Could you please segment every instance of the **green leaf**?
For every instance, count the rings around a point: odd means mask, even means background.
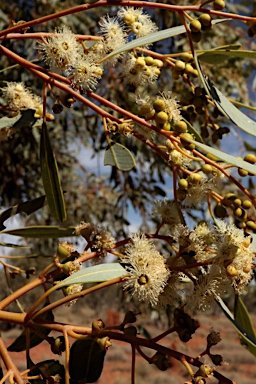
[[[253,165],[245,161],[241,160],[234,156],[227,154],[226,153],[208,146],[204,144],[198,142],[194,140],[186,140],[193,143],[198,147],[202,149],[205,153],[209,153],[215,156],[220,160],[224,161],[224,162],[235,166],[239,168],[242,168],[246,170],[251,173],[256,175],[256,166]]]
[[[45,122],[42,127],[41,139],[40,148],[40,157],[42,177],[44,187],[50,211],[53,217],[62,222],[66,221],[66,212],[64,199],[63,192],[61,187],[59,175],[58,168],[55,156],[51,145],[49,136],[47,128]]]
[[[243,343],[246,343],[248,350],[256,356],[256,338],[253,336],[247,333],[245,329],[235,320],[233,315],[223,301],[219,296],[216,296],[216,300],[223,312],[226,316],[232,323],[235,327],[238,332],[241,339],[243,339]]]
[[[120,144],[113,141],[111,141],[108,146],[105,153],[104,161],[104,165],[107,165],[116,166],[119,170],[124,171],[128,171],[132,169],[132,168],[136,166],[136,163],[134,158],[131,152],[124,146]]]
[[[222,49],[220,50],[216,49],[213,49],[206,51],[203,53],[198,53],[198,58],[199,56],[200,61],[206,62],[210,64],[217,64],[221,63],[227,59],[234,57],[244,59],[255,59],[256,57],[256,53],[255,51],[245,50],[232,50],[228,49],[226,50]]]
[[[118,263],[109,263],[105,264],[101,264],[86,268],[83,269],[75,273],[68,277],[64,280],[57,284],[58,289],[62,287],[67,286],[74,284],[78,284],[93,283],[107,281],[119,277],[123,276],[127,274],[126,270]]]
[[[69,364],[70,372],[71,384],[78,384],[93,383],[97,381],[101,375],[103,368],[104,360],[106,352],[105,350],[102,350],[95,340],[89,339],[84,340],[76,340],[73,344],[70,351],[70,360]]]
[[[237,295],[236,295],[235,299],[234,316],[235,320],[243,329],[246,333],[248,335],[252,336],[255,340],[256,342],[256,335],[250,316],[244,303],[241,298]],[[256,356],[256,343],[254,346],[247,342],[247,339],[242,336],[244,335],[240,335],[241,344],[247,348],[250,352]]]
[[[118,48],[106,56],[101,62],[105,61],[109,59],[113,56],[117,54],[123,53],[123,52],[134,49],[141,46],[149,45],[155,42],[159,41],[175,36],[185,33],[186,31],[185,26],[181,25],[153,33],[143,37],[134,40]],[[212,24],[216,24],[221,22],[225,22],[231,19],[217,19],[212,21]]]
[[[199,76],[202,83],[209,96],[210,96],[219,110],[231,121],[240,128],[247,133],[251,135],[256,136],[256,123],[248,117],[233,105],[214,85],[210,80],[211,79],[206,79],[202,72],[200,65],[198,62],[196,54],[194,56],[196,66],[199,73]]]
[[[76,236],[74,232],[75,232],[75,227],[61,228],[60,228],[56,226],[29,226],[27,227],[19,228],[7,230],[2,231],[0,234],[7,234],[17,236],[32,238],[50,238],[71,237]]]
[[[20,352],[26,350],[26,336],[25,331],[21,331],[23,332],[17,338],[7,349],[11,352]],[[30,344],[29,348],[32,348],[40,344],[44,339],[32,331],[30,329]],[[52,321],[54,320],[54,316],[52,312],[50,311],[45,314],[39,317],[41,320]],[[36,328],[39,328],[40,333],[41,333],[46,336],[51,332],[51,330],[46,328],[42,328],[41,329],[40,324],[36,324]]]
[[[38,198],[31,200],[26,201],[17,205],[11,207],[1,213],[0,214],[0,230],[7,228],[3,225],[4,221],[13,216],[19,213],[23,212],[27,214],[28,215],[36,211],[44,206],[45,202],[45,195]]]

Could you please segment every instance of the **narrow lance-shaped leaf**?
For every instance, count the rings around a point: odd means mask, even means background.
[[[7,228],[3,225],[3,224],[5,220],[6,220],[12,216],[22,212],[26,213],[28,215],[36,211],[44,206],[45,202],[45,195],[38,198],[31,200],[26,201],[11,207],[1,213],[0,214],[0,230]]]
[[[7,230],[0,232],[0,234],[6,234],[23,237],[26,238],[52,238],[71,237],[76,236],[75,233],[75,227],[61,228],[60,228],[56,226],[29,226],[31,227],[26,227]]]
[[[110,142],[106,150],[104,160],[104,165],[107,165],[116,166],[119,170],[124,171],[128,171],[132,169],[132,168],[136,166],[136,163],[134,158],[131,152],[124,146],[120,144],[113,141],[110,141]]]
[[[123,53],[123,52],[134,49],[138,47],[152,44],[155,42],[159,41],[175,36],[179,35],[186,32],[186,28],[182,25],[160,31],[152,33],[146,36],[138,38],[118,48],[106,56],[102,61],[102,62],[107,60],[111,58],[113,56],[117,54]],[[212,21],[212,24],[215,24],[223,22],[230,20],[231,19],[217,19]]]
[[[235,320],[233,315],[223,301],[219,296],[216,296],[216,300],[223,312],[226,316],[232,323],[235,327],[238,332],[241,339],[243,339],[243,342],[246,343],[248,350],[256,356],[256,338],[247,333],[239,323]],[[250,350],[248,347],[250,344]]]
[[[45,122],[42,127],[41,139],[40,148],[40,157],[42,177],[44,187],[50,211],[54,218],[62,222],[66,220],[66,212],[64,198],[62,189],[60,183],[60,179],[56,159],[52,149],[48,132]]]
[[[256,335],[250,316],[246,307],[244,303],[241,298],[240,298],[237,294],[235,298],[234,317],[236,321],[243,329],[246,333],[246,334],[252,336],[256,341]],[[256,345],[252,345],[245,339],[241,336],[240,335],[241,343],[241,344],[247,348],[250,352],[256,356]]]
[[[195,144],[195,146],[202,149],[205,153],[209,153],[213,155],[218,159],[223,161],[224,162],[246,170],[251,173],[256,175],[256,166],[253,165],[245,161],[241,160],[234,156],[228,154],[219,150],[215,149],[211,147],[193,140],[185,139],[188,141]]]
[[[68,277],[64,280],[57,284],[57,288],[61,288],[73,284],[78,284],[93,283],[107,281],[116,278],[121,277],[127,274],[126,270],[118,263],[110,263],[106,264],[101,264],[83,269],[75,273]]]
[[[217,107],[226,117],[240,128],[247,133],[251,135],[256,136],[256,122],[252,120],[243,113],[232,104],[221,92],[221,91],[216,88],[209,78],[207,80],[203,73],[195,53],[194,57],[196,66],[199,73],[199,76],[204,87],[208,94],[212,99]]]

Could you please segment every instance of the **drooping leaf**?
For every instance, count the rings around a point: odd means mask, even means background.
[[[53,238],[68,237],[77,236],[73,233],[75,232],[75,227],[61,228],[60,228],[56,226],[29,226],[27,227],[19,228],[7,230],[2,231],[0,234],[7,234],[17,236],[32,238]]]
[[[210,96],[217,107],[228,119],[240,128],[247,133],[251,135],[256,136],[256,122],[252,120],[243,113],[232,104],[221,92],[221,91],[217,89],[210,79],[205,77],[195,54],[194,56],[195,62],[199,75],[201,82],[209,96]]]
[[[244,303],[241,298],[240,298],[237,294],[235,298],[234,317],[235,321],[241,326],[246,333],[246,334],[251,336],[255,339],[255,343],[256,341],[256,333],[251,320],[250,316]],[[249,343],[248,343],[247,339],[240,335],[241,344],[247,348],[252,354],[256,356],[256,344],[254,346]]]
[[[0,230],[2,230],[6,228],[3,224],[5,220],[6,220],[12,216],[22,212],[26,213],[28,215],[36,211],[44,206],[45,202],[45,195],[38,198],[31,200],[26,201],[11,207],[1,213],[0,214]]]
[[[69,363],[70,372],[71,384],[88,383],[93,383],[97,381],[101,375],[103,369],[104,359],[106,352],[105,350],[102,350],[95,340],[88,339],[84,340],[76,340],[73,344],[70,351],[70,365]]]
[[[119,277],[123,276],[127,274],[126,270],[118,263],[109,263],[105,264],[101,264],[86,268],[76,272],[59,283],[57,286],[59,288],[73,284],[78,284],[93,283],[107,281]]]
[[[124,146],[120,144],[113,141],[111,141],[108,146],[105,152],[104,163],[104,165],[107,165],[116,166],[119,170],[124,171],[128,171],[132,169],[132,168],[136,166],[136,163],[134,158],[131,152]]]
[[[118,54],[143,46],[152,44],[155,42],[159,41],[175,36],[185,33],[186,31],[185,27],[182,25],[160,31],[152,33],[148,35],[134,40],[118,48],[106,56],[103,61],[105,61],[109,59],[115,55]],[[212,24],[216,24],[230,20],[231,19],[216,19],[212,21]]]
[[[256,338],[247,333],[245,329],[235,320],[233,315],[220,297],[216,297],[216,300],[223,312],[226,316],[232,323],[238,332],[240,337],[243,341],[243,343],[246,343],[248,350],[256,356]],[[250,349],[249,347],[250,344]]]
[[[41,139],[40,146],[40,158],[42,178],[47,200],[52,216],[63,223],[66,219],[66,212],[63,192],[61,187],[59,174],[58,167],[54,153],[51,144],[46,124],[44,123],[42,127]]]
[[[194,143],[197,147],[202,149],[205,153],[209,153],[217,157],[217,159],[224,161],[224,162],[235,166],[239,168],[242,168],[246,170],[251,173],[256,175],[256,166],[253,165],[245,161],[241,160],[234,156],[228,154],[219,150],[193,140],[187,140],[190,142]]]
[[[7,349],[11,352],[20,352],[26,350],[26,335],[25,331],[22,331],[22,332],[17,338]],[[30,347],[28,348],[32,348],[40,344],[44,339],[32,331],[30,329]],[[39,317],[41,320],[52,321],[54,320],[54,316],[52,312],[50,311],[44,314],[40,317]],[[35,325],[43,335],[47,336],[51,331],[50,329],[40,327],[40,324]]]

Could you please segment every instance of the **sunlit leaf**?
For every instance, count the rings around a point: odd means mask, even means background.
[[[194,57],[197,69],[198,70],[200,79],[204,87],[208,94],[212,99],[217,107],[226,117],[240,128],[247,133],[251,135],[256,136],[256,122],[252,120],[243,113],[238,109],[222,94],[220,90],[217,89],[210,79],[205,77],[195,54]]]
[[[75,227],[61,228],[60,228],[56,226],[29,226],[27,227],[19,228],[1,231],[0,234],[7,234],[17,236],[32,238],[55,238],[66,237],[77,236],[73,233],[75,232]]]
[[[197,147],[202,149],[205,153],[209,153],[217,157],[217,159],[221,160],[226,163],[229,164],[236,166],[236,167],[244,169],[251,173],[256,175],[256,166],[253,165],[245,161],[241,160],[234,156],[228,154],[219,150],[193,140],[186,140],[193,143],[194,143]]]
[[[42,129],[40,147],[40,157],[42,178],[47,200],[52,216],[63,223],[66,219],[66,212],[63,192],[61,187],[59,174],[58,170],[58,166],[56,160],[51,144],[46,124],[43,124]]]
[[[14,215],[15,215],[22,212],[27,214],[28,215],[36,211],[44,206],[45,202],[45,195],[38,198],[31,200],[26,201],[11,207],[1,213],[0,214],[0,230],[6,228],[3,224],[5,220],[6,220]]]
[[[256,51],[242,50],[219,49],[221,50],[213,49],[215,50],[210,50],[206,51],[203,53],[198,53],[198,57],[201,61],[206,62],[210,64],[217,64],[221,63],[227,59],[230,58],[237,57],[235,58],[248,59],[255,59],[256,57]]]
[[[236,320],[233,315],[220,297],[216,297],[216,300],[219,305],[226,316],[232,323],[235,327],[238,332],[240,339],[243,340],[243,345],[246,345],[247,349],[254,355],[256,356],[256,337],[247,332],[245,328],[237,321]],[[241,305],[239,303],[239,310],[243,311],[243,315],[241,312],[239,315],[240,318],[246,316],[244,311],[245,310],[241,309]],[[243,322],[247,322],[244,319]],[[248,322],[247,325],[248,327]]]
[[[95,340],[89,339],[84,340],[76,340],[73,344],[70,351],[70,360],[69,364],[70,372],[71,384],[87,383],[93,383],[97,381],[101,375],[103,369],[104,359],[106,352],[105,350],[102,350]]]
[[[78,284],[93,283],[106,281],[123,276],[127,274],[126,270],[118,263],[105,263],[82,269],[68,277],[64,280],[60,282],[57,286],[59,288],[73,284]]]
[[[124,171],[128,171],[132,169],[132,168],[136,166],[136,163],[134,158],[131,152],[124,146],[118,143],[111,141],[107,148],[105,152],[104,163],[104,165],[107,165],[116,166],[119,170]]]
[[[20,352],[26,350],[26,335],[25,331],[22,331],[22,332],[12,344],[8,347],[8,351],[13,352]],[[40,344],[44,339],[32,331],[30,329],[30,343],[29,348],[32,348]],[[48,311],[40,317],[39,317],[41,320],[52,321],[54,320],[54,316],[52,312]],[[38,324],[37,323],[36,328],[45,336],[47,336],[51,331],[51,330],[47,328],[43,328]]]
[[[152,33],[148,35],[134,40],[118,48],[106,56],[103,61],[105,61],[109,59],[113,56],[138,47],[145,46],[152,44],[155,42],[159,41],[175,36],[185,33],[186,31],[185,27],[182,25],[160,31]],[[217,20],[217,19],[212,21],[212,24],[215,24],[223,22],[230,20],[231,19],[221,19]]]

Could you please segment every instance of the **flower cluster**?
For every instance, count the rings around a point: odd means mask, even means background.
[[[144,13],[142,8],[126,7],[122,8],[118,11],[118,17],[124,21],[124,22],[131,30],[136,36],[137,37],[142,37],[154,32],[156,32],[158,29],[155,23],[153,22],[148,14]]]

